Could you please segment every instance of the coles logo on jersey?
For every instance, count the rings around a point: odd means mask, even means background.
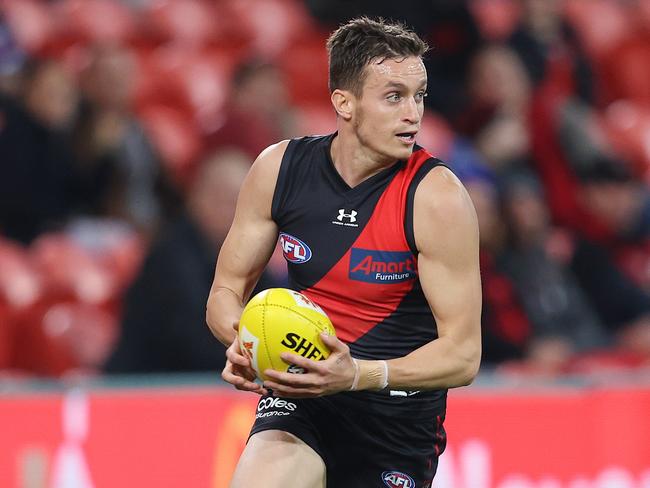
[[[382,473],[382,479],[385,485],[391,488],[415,488],[415,483],[413,479],[409,475],[396,471],[386,471]]]
[[[374,283],[398,283],[410,280],[416,278],[417,274],[417,263],[415,258],[411,252],[407,251],[385,251],[369,250],[357,248],[352,248],[351,252],[349,270],[349,278],[353,280]]]
[[[312,256],[312,251],[304,242],[297,238],[288,234],[281,233],[279,239],[280,245],[282,249],[285,259],[290,262],[296,264],[302,264],[310,260]]]

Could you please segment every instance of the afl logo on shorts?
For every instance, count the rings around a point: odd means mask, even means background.
[[[382,473],[382,479],[385,485],[391,488],[415,488],[415,483],[413,479],[409,476],[403,473],[395,471],[386,471]]]
[[[297,238],[288,234],[281,233],[279,239],[280,245],[282,249],[285,259],[291,263],[296,264],[302,264],[310,260],[312,256],[312,251],[304,242]]]

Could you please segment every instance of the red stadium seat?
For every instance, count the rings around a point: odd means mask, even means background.
[[[125,41],[133,37],[136,31],[136,21],[133,12],[122,2],[111,0],[64,0],[63,2],[56,4],[57,12],[60,19],[64,34],[73,39],[83,42],[108,42]]]
[[[57,377],[79,369],[92,371],[98,369],[106,359],[114,343],[118,329],[117,318],[99,306],[67,301],[49,303],[45,302],[26,310],[16,318],[14,333],[14,348],[12,356],[11,368],[43,376]]]
[[[144,13],[147,23],[149,34],[160,42],[167,42],[171,41],[193,45],[198,45],[215,42],[223,37],[223,32],[228,21],[223,10],[213,2],[202,0],[160,0],[152,3],[150,7]]]
[[[139,269],[145,254],[146,249],[144,240],[136,235],[131,235],[117,241],[107,249],[104,250],[99,258],[100,264],[106,269],[110,269],[120,291],[125,290],[131,283]]]
[[[134,101],[135,106],[138,111],[145,107],[153,105],[160,105],[167,106],[184,113],[187,117],[194,117],[193,108],[188,96],[181,86],[177,83],[168,83],[164,75],[164,70],[161,66],[160,56],[159,52],[160,48],[153,50],[138,50],[136,58],[138,61]]]
[[[150,138],[161,155],[166,166],[175,181],[183,188],[187,185],[195,163],[202,150],[202,143],[197,129],[192,119],[175,109],[161,105],[152,105],[142,108],[139,112],[139,116]]]
[[[50,300],[67,299],[72,299],[91,304],[104,304],[112,302],[115,298],[118,290],[118,283],[109,269],[104,268],[92,254],[64,234],[48,234],[38,238],[32,245],[30,249],[33,261],[37,265],[43,279],[44,292]]]
[[[250,37],[251,47],[254,53],[268,58],[280,55],[293,43],[306,37],[316,30],[315,26],[303,3],[297,0],[227,0],[223,2],[236,17],[234,21],[240,30]]]
[[[318,105],[304,105],[299,108],[297,119],[297,132],[301,134],[317,135],[330,133],[336,130],[336,114],[333,108],[330,104],[322,104]]]
[[[13,330],[11,318],[12,310],[7,304],[0,300],[0,370],[4,370],[10,368],[13,356]]]
[[[287,80],[292,101],[297,105],[309,104],[320,105],[328,103],[329,99],[329,92],[327,84],[328,76],[328,62],[327,53],[324,48],[325,38],[319,35],[315,35],[298,43],[288,46],[283,55],[277,60]]]
[[[193,113],[199,125],[209,124],[212,119],[217,117],[225,102],[229,89],[230,79],[233,66],[233,60],[214,51],[189,53],[183,50],[168,50],[161,53],[161,67],[167,83],[175,83],[186,95],[193,109]]]
[[[568,0],[565,5],[566,14],[569,20],[577,30],[587,51],[594,59],[598,60],[616,44],[622,40],[630,31],[630,19],[629,14],[621,2],[610,0]]]
[[[638,0],[637,4],[638,6],[637,12],[637,16],[643,28],[647,29],[650,28],[650,0]]]
[[[632,164],[636,174],[650,184],[650,106],[645,106],[628,101],[620,100],[608,106],[604,113],[603,125],[606,133],[611,143],[619,154]]]
[[[603,60],[602,78],[605,88],[607,101],[614,101],[620,99],[626,99],[633,100],[650,106],[650,34],[647,33],[628,37],[612,49]]]
[[[520,11],[519,2],[515,0],[472,0],[469,4],[470,9],[483,36],[488,39],[497,40],[504,39],[508,37],[515,27],[520,17]]]
[[[55,21],[55,17],[51,14],[50,9],[46,3],[33,0],[4,0],[0,5],[10,27],[18,42],[23,48],[32,53],[37,52],[44,48],[47,44],[57,32],[57,26]]]
[[[150,53],[140,57],[139,77],[136,93],[136,105],[141,108],[152,105],[164,105],[190,116],[195,120],[198,128],[207,132],[211,130],[223,107],[228,93],[231,75],[235,59],[229,51],[215,49],[191,50],[175,45],[157,49]]]
[[[117,221],[110,221],[80,218],[73,221],[66,226],[66,236],[83,249],[104,272],[110,274],[112,282],[116,284],[118,297],[129,286],[142,261],[146,250],[147,242],[144,236],[139,233],[127,224]]]
[[[31,305],[39,299],[42,293],[42,283],[40,275],[32,263],[28,253],[24,248],[19,245],[6,240],[0,239],[0,302],[4,303],[11,307],[19,308]]]

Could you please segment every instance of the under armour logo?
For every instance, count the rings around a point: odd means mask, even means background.
[[[357,211],[353,210],[352,209],[350,213],[346,213],[344,209],[338,209],[339,215],[337,216],[337,220],[341,222],[345,219],[349,219],[349,222],[352,223],[356,222],[356,217],[358,213]]]

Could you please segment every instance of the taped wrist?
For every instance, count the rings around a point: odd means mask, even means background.
[[[361,360],[353,359],[355,366],[355,374],[351,389],[352,391],[357,390],[382,390],[388,386],[388,366],[386,361],[382,360]]]

